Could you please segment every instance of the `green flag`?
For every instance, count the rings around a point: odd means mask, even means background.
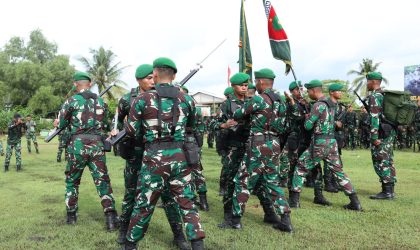
[[[273,7],[272,6],[270,1],[263,1],[268,22],[268,31],[271,49],[274,58],[281,60],[286,64],[286,68],[285,73],[288,74],[290,70],[292,65],[291,60],[291,54],[289,42],[288,38],[285,31],[280,23],[279,19]]]
[[[242,0],[241,6],[240,21],[240,28],[239,49],[239,71],[250,75],[250,80],[252,83],[252,59],[250,46],[247,27],[244,6],[244,0]]]

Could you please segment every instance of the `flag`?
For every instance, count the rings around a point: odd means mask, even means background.
[[[242,0],[241,6],[240,19],[240,27],[239,48],[239,72],[241,72],[246,73],[250,75],[250,81],[252,81],[252,59],[250,46],[247,27],[244,6],[244,0]]]
[[[286,68],[285,73],[288,74],[292,66],[291,61],[291,54],[290,47],[287,35],[280,22],[273,7],[272,6],[270,1],[263,1],[268,22],[268,32],[270,43],[271,48],[274,59],[282,60],[286,64]]]
[[[228,72],[227,78],[227,82],[229,88],[230,85],[230,80],[231,70],[228,64],[227,74]]]

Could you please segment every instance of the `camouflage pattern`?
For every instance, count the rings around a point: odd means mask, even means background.
[[[264,192],[258,192],[260,200],[267,200],[271,201],[278,215],[290,212],[289,205],[279,184],[279,161],[280,145],[278,137],[279,133],[283,133],[285,129],[285,121],[286,105],[281,101],[272,101],[268,95],[270,92],[275,93],[270,89],[266,89],[263,94],[253,97],[234,113],[235,120],[239,120],[249,118],[251,127],[250,132],[250,140],[243,160],[240,169],[234,179],[235,187],[233,197],[233,215],[238,216],[242,216],[244,212],[246,203],[250,195],[249,191],[254,189],[258,181],[261,181],[260,186]]]
[[[351,147],[351,149],[354,149],[356,145],[356,140],[355,142],[357,123],[357,117],[355,112],[353,111],[351,112],[347,111],[345,115],[344,124],[345,129],[346,127],[346,131],[347,145]]]
[[[200,159],[200,163],[190,166],[192,167],[192,180],[193,190],[198,193],[205,193],[207,192],[207,188],[205,178],[203,174],[203,168],[202,164]],[[196,128],[194,132],[194,134],[203,138],[206,128],[205,124],[203,120],[202,112],[200,108],[196,108],[196,113],[195,117],[196,123]],[[200,149],[200,158],[201,160],[201,147]]]
[[[0,155],[3,156],[4,154],[3,148],[3,144],[1,140],[0,141]]]
[[[62,157],[63,149],[64,151],[65,161],[68,161],[69,156],[68,155],[68,144],[71,137],[71,135],[67,129],[64,129],[58,136],[58,140],[59,142],[57,154],[57,161],[60,162]]]
[[[217,117],[212,117],[212,118],[207,127],[208,127],[208,131],[213,131],[215,135],[216,149],[216,150],[218,154],[221,158],[221,163],[222,167],[220,172],[219,183],[219,188],[221,192],[220,195],[223,195],[224,192],[227,188],[227,181],[228,177],[227,164],[228,164],[227,157],[228,149],[226,145],[225,140],[227,135],[227,131],[226,129],[216,128],[217,124],[219,124],[217,119],[215,118]]]
[[[94,181],[104,212],[110,212],[115,211],[115,203],[112,191],[111,183],[106,164],[106,157],[103,148],[102,136],[104,136],[104,128],[107,121],[108,112],[101,97],[97,97],[96,106],[93,98],[95,95],[89,90],[81,90],[79,93],[66,100],[60,111],[58,128],[64,128],[69,126],[71,137],[68,148],[69,156],[69,160],[67,164],[65,173],[66,179],[66,185],[65,200],[67,212],[74,212],[78,210],[78,193],[81,177],[85,166],[88,166]]]
[[[324,161],[329,169],[332,173],[342,190],[348,195],[355,193],[354,189],[347,175],[343,172],[341,159],[338,153],[338,148],[336,140],[334,136],[335,124],[334,120],[335,112],[335,108],[328,108],[327,104],[321,101],[328,100],[324,97],[323,97],[312,106],[310,115],[306,118],[304,126],[307,131],[313,129],[313,134],[311,144],[307,150],[305,150],[299,158],[297,166],[294,173],[292,184],[292,190],[296,192],[301,192],[303,183],[303,180],[310,170],[314,169],[320,161]]]
[[[372,160],[375,172],[379,177],[380,181],[384,183],[396,183],[396,172],[393,159],[393,143],[395,139],[396,135],[396,131],[392,128],[388,137],[384,138],[384,136],[380,134],[381,119],[383,115],[383,96],[381,93],[381,88],[373,91],[368,97],[369,113],[371,118],[370,123],[371,147]],[[373,141],[380,139],[381,143],[377,146],[373,145]]]
[[[35,121],[31,121],[28,121],[25,123],[26,127],[26,135],[28,152],[30,153],[31,151],[31,141],[33,141],[34,146],[37,153],[39,152],[38,143],[36,137],[36,131],[35,129],[36,125]]]
[[[177,98],[180,106],[175,110],[178,117],[176,124],[172,124],[173,118],[172,108],[175,100],[171,98],[161,97],[161,115],[162,119],[159,129],[158,112],[158,95],[155,89],[141,94],[134,100],[130,112],[128,122],[127,132],[129,136],[134,136],[138,132],[144,136],[142,140],[145,144],[145,149],[140,172],[135,203],[127,233],[127,240],[131,242],[136,242],[142,239],[146,232],[158,199],[164,192],[168,191],[180,208],[182,219],[186,226],[187,239],[191,240],[204,238],[205,234],[201,225],[198,211],[193,202],[194,195],[191,186],[191,170],[187,165],[183,147],[186,126],[195,128],[194,114],[196,112],[194,103],[192,98],[179,92],[178,91]],[[172,86],[165,83],[154,86]],[[171,129],[174,126],[173,134]]]
[[[368,148],[370,144],[370,138],[369,129],[370,125],[369,114],[366,112],[361,112],[359,118],[360,140],[361,147]]]
[[[9,122],[8,131],[8,135],[6,151],[5,163],[4,164],[5,168],[9,168],[10,160],[13,152],[13,148],[15,150],[16,162],[17,169],[20,169],[22,165],[21,150],[21,144],[22,130],[24,125],[23,123],[16,125],[14,121],[13,120],[10,124]]]

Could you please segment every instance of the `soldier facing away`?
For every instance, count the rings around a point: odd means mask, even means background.
[[[65,170],[66,184],[65,201],[67,213],[67,224],[74,224],[77,222],[78,200],[80,180],[85,167],[88,166],[93,178],[105,215],[106,226],[107,230],[111,231],[118,228],[117,214],[115,208],[115,201],[113,195],[110,179],[107,168],[103,140],[105,136],[105,130],[108,113],[102,98],[93,93],[89,90],[92,84],[90,76],[86,73],[82,72],[76,72],[73,77],[73,83],[76,87],[78,93],[66,100],[61,109],[58,118],[54,122],[54,126],[58,128],[65,128],[70,125],[70,131],[71,137],[68,148],[69,154],[69,159]]]
[[[22,169],[21,148],[21,142],[22,132],[24,125],[24,123],[20,114],[16,113],[14,116],[13,120],[9,123],[8,130],[8,136],[7,141],[6,154],[4,166],[4,170],[5,172],[9,170],[9,166],[11,157],[13,152],[13,148],[15,150],[16,160],[16,170],[19,171]]]
[[[28,152],[31,153],[31,142],[32,140],[37,154],[39,154],[38,141],[37,143],[36,134],[36,129],[35,131],[36,126],[36,122],[32,120],[31,114],[26,117],[26,121],[25,125],[27,144]]]

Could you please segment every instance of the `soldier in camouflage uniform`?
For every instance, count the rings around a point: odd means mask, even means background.
[[[0,155],[3,156],[4,156],[3,145],[1,139],[0,141]]]
[[[242,228],[240,221],[245,209],[246,203],[250,195],[250,190],[254,189],[259,181],[261,186],[262,192],[256,192],[262,202],[266,200],[275,207],[275,212],[271,216],[281,215],[281,220],[274,218],[275,222],[273,227],[281,231],[291,232],[293,231],[290,219],[290,209],[279,184],[279,156],[280,150],[279,133],[284,132],[285,128],[286,108],[284,101],[272,89],[275,76],[272,70],[266,68],[255,72],[256,87],[260,96],[254,96],[239,109],[235,111],[233,118],[238,121],[248,118],[251,126],[250,135],[243,160],[234,180],[235,185],[232,206],[232,218],[229,224],[225,222],[224,228],[229,228],[238,229]],[[267,212],[265,208],[263,212]]]
[[[22,130],[25,124],[24,123],[20,114],[16,113],[14,116],[14,118],[10,123],[8,127],[8,137],[7,141],[6,154],[4,166],[4,170],[5,172],[9,170],[9,166],[11,157],[12,155],[13,149],[15,150],[16,160],[16,171],[20,171],[22,167],[21,156],[21,144]]]
[[[106,164],[106,158],[104,150],[103,138],[105,137],[104,129],[108,114],[108,111],[102,98],[91,92],[89,89],[92,85],[90,76],[86,73],[82,72],[76,72],[73,78],[74,84],[77,88],[78,93],[66,100],[61,109],[58,118],[54,121],[54,125],[60,129],[70,126],[70,131],[71,137],[68,148],[69,154],[69,160],[67,164],[65,173],[66,181],[66,186],[65,199],[67,214],[67,224],[74,224],[77,222],[78,200],[79,187],[82,174],[86,165],[88,166],[93,178],[105,214],[106,228],[110,231],[114,230],[118,228],[118,222],[114,199],[109,175]]]
[[[414,123],[415,131],[415,141],[417,145],[418,151],[420,151],[420,100],[418,100],[417,103],[418,106],[417,111],[415,117]]]
[[[37,154],[39,154],[38,143],[36,139],[36,132],[35,127],[36,129],[36,124],[34,120],[33,122],[31,115],[29,115],[26,117],[26,121],[25,125],[27,144],[28,152],[31,153],[31,140],[32,140]]]
[[[341,160],[338,153],[337,144],[334,134],[335,120],[334,122],[335,111],[334,107],[330,107],[322,92],[322,82],[318,80],[313,80],[304,85],[308,90],[308,94],[311,99],[317,102],[312,106],[310,114],[306,115],[305,124],[305,129],[309,130],[313,129],[312,141],[309,147],[299,158],[292,182],[292,188],[289,193],[289,203],[290,207],[300,207],[299,200],[300,193],[302,189],[303,179],[308,173],[312,169],[322,160],[327,163],[328,167],[335,177],[344,193],[350,197],[350,203],[344,206],[345,209],[348,209],[360,211],[362,208],[348,176],[343,172]]]
[[[68,152],[67,148],[71,135],[69,130],[68,129],[64,129],[58,136],[59,136],[58,139],[59,142],[57,156],[57,162],[61,162],[62,153],[64,148],[65,161],[68,161]]]
[[[356,145],[355,138],[355,130],[357,127],[357,118],[356,114],[353,110],[353,106],[349,106],[347,111],[345,115],[345,120],[344,125],[347,129],[348,132],[347,137],[347,142],[351,149],[354,150]]]
[[[370,196],[371,199],[385,199],[387,200],[395,198],[394,187],[396,180],[396,173],[393,158],[393,143],[396,136],[396,132],[394,128],[383,120],[383,101],[384,99],[381,88],[382,76],[380,72],[371,72],[367,74],[367,84],[368,90],[373,92],[367,97],[369,112],[371,118],[370,123],[371,151],[373,164],[375,171],[379,177],[379,179],[382,184],[382,191],[375,195]]]
[[[139,240],[143,239],[146,232],[158,199],[167,187],[181,210],[182,218],[186,226],[187,236],[191,243],[193,249],[204,249],[203,239],[205,235],[200,223],[199,214],[193,202],[194,196],[191,186],[191,168],[187,166],[186,156],[190,161],[199,159],[198,151],[192,152],[187,147],[185,141],[185,130],[186,126],[195,127],[195,107],[193,99],[189,96],[181,93],[178,88],[171,84],[177,71],[175,63],[168,58],[159,58],[153,61],[155,89],[139,95],[132,104],[129,115],[127,132],[130,137],[141,133],[145,148],[138,183],[136,199],[128,230],[124,249],[136,249],[136,245]]]
[[[363,105],[361,108],[361,111],[359,119],[359,129],[361,130],[360,141],[361,146],[365,148],[368,148],[370,143],[369,138],[369,131],[370,123],[369,118],[370,118],[368,113],[367,112],[365,107]]]

